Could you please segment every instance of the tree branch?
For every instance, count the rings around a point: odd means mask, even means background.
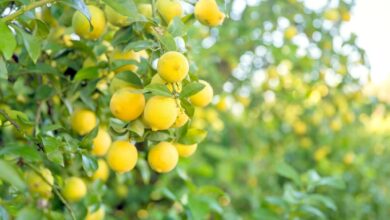
[[[4,116],[4,118],[8,121],[16,128],[18,132],[23,134],[23,132],[18,124],[12,119],[10,117],[4,110],[0,109],[0,114]]]
[[[21,6],[21,8],[15,12],[1,19],[4,22],[8,22],[13,20],[17,17],[23,14],[28,11],[32,10],[38,7],[45,5],[49,3],[53,3],[57,0],[43,0],[39,1],[30,3],[32,4],[26,5]]]
[[[66,209],[68,209],[73,220],[76,220],[76,218],[73,210],[69,204],[62,195],[58,189],[56,185],[50,183],[39,171],[39,170],[32,165],[28,163],[24,163],[30,168],[38,175],[50,186],[51,186],[54,192],[59,198],[64,205],[65,205]]]

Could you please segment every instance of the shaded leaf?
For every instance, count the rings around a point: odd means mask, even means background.
[[[12,55],[17,45],[16,40],[12,32],[5,22],[4,24],[4,22],[1,20],[0,21],[0,50],[3,54],[6,60],[8,60]]]
[[[3,160],[0,160],[0,171],[1,169],[0,175],[0,179],[8,183],[22,191],[26,188],[26,185],[19,174],[14,166],[7,162]]]
[[[150,92],[154,95],[164,96],[171,97],[172,97],[172,94],[167,87],[163,84],[148,84],[144,89],[145,92]]]

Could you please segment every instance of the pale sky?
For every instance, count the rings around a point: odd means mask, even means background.
[[[365,49],[371,66],[371,70],[372,80],[375,82],[380,82],[390,77],[390,0],[357,0],[356,5],[352,13],[352,18],[350,23],[352,31],[358,35],[358,45]]]

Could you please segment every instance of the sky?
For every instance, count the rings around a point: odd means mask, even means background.
[[[390,12],[390,0],[356,0],[356,5],[352,12],[352,17],[350,23],[352,31],[358,35],[358,45],[365,49],[371,66],[371,74],[373,82],[376,83],[382,82],[390,77]]]

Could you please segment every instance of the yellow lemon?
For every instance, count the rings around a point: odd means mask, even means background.
[[[179,156],[177,151],[175,147],[171,143],[165,142],[160,142],[160,143],[151,148],[148,154],[148,162],[151,168],[155,171],[159,173],[165,173],[170,171],[174,169],[177,165]]]
[[[349,165],[353,163],[355,159],[355,154],[352,152],[348,152],[348,153],[344,155],[343,160],[344,164]]]
[[[103,11],[99,8],[95,6],[91,5],[87,6],[91,16],[91,21],[93,28],[91,31],[91,26],[86,16],[84,16],[81,12],[77,11],[74,13],[72,21],[72,25],[76,34],[83,38],[90,39],[94,40],[100,37],[103,33],[105,29],[106,23],[105,17]]]
[[[164,20],[169,24],[172,19],[177,16],[180,17],[181,17],[183,13],[183,9],[179,1],[177,0],[157,0],[156,5],[157,10]]]
[[[181,107],[178,111],[178,115],[175,122],[172,127],[177,128],[181,127],[185,124],[186,124],[189,119],[189,118],[185,112],[183,108],[182,110]]]
[[[103,207],[100,207],[97,211],[93,212],[92,213],[88,211],[88,213],[85,219],[86,220],[103,220],[105,216],[105,211]]]
[[[123,88],[127,88],[132,90],[136,90],[137,88],[136,86],[119,78],[115,77],[111,80],[109,87],[109,89],[110,93],[114,93],[119,90]]]
[[[197,148],[197,144],[187,145],[182,144],[178,143],[174,143],[173,145],[175,146],[178,152],[180,157],[189,157],[194,154]]]
[[[219,10],[218,6],[215,0],[200,0],[196,3],[194,11],[195,16],[202,24],[207,25],[212,27],[220,25],[224,22],[225,14]]]
[[[145,105],[145,99],[143,94],[133,90],[127,88],[123,88],[113,94],[110,101],[110,108],[112,113],[115,117],[124,121],[131,121],[139,117],[142,113],[144,109]]]
[[[291,26],[287,27],[284,33],[285,38],[289,40],[290,40],[297,35],[298,31],[296,27],[294,26]]]
[[[152,5],[150,4],[144,3],[142,3],[138,5],[138,9],[139,13],[143,15],[147,18],[152,18],[153,13],[152,12]]]
[[[331,9],[329,9],[324,12],[324,18],[327,20],[333,21],[337,21],[339,19],[340,15],[339,11],[337,9],[333,8]]]
[[[74,112],[71,117],[71,125],[72,129],[80,135],[84,135],[88,133],[93,130],[93,129],[97,124],[97,119],[95,113],[89,110],[83,109],[79,109]]]
[[[99,128],[97,135],[93,140],[92,154],[96,156],[104,156],[108,150],[111,144],[111,138],[109,134],[105,129],[101,128]]]
[[[147,52],[144,50],[143,50],[136,52],[132,50],[125,52],[115,50],[112,55],[112,60],[118,60],[127,61],[132,60],[138,63],[142,60],[140,59],[143,58],[147,59],[148,57]],[[138,68],[137,65],[133,64],[126,64],[114,70],[116,73],[125,71],[129,71],[136,72]]]
[[[136,148],[134,145],[127,141],[119,140],[120,141],[115,141],[111,146],[108,153],[107,158],[108,163],[112,170],[113,170],[119,173],[127,172],[131,170],[135,167],[138,157],[138,153]]]
[[[346,22],[350,21],[351,17],[351,15],[349,11],[343,11],[341,14],[341,16],[342,20]]]
[[[28,185],[28,188],[30,192],[35,193],[45,198],[50,198],[52,194],[52,186],[54,182],[54,179],[49,169],[42,167],[38,169],[39,173],[44,177],[44,179],[39,175],[36,173],[32,171],[27,171],[25,174],[25,178]]]
[[[181,82],[173,83],[169,83],[163,79],[161,77],[159,74],[156,74],[152,77],[150,85],[151,84],[162,84],[166,85],[168,89],[169,89],[172,93],[174,89],[177,92],[181,92],[182,88],[182,86]]]
[[[65,185],[63,191],[63,195],[68,201],[72,202],[76,202],[80,200],[85,196],[87,192],[87,188],[86,185],[82,179],[78,177],[70,177],[65,181]]]
[[[161,96],[155,96],[150,98],[147,102],[145,106],[144,117],[145,122],[155,131],[158,130],[165,130],[171,127],[175,123],[177,116],[178,112],[177,108],[177,104],[174,98],[167,97]]]
[[[293,128],[295,132],[296,133],[300,135],[302,135],[306,133],[307,131],[307,127],[305,123],[301,121],[296,121],[295,123],[294,121]]]
[[[174,82],[179,82],[183,80],[187,75],[189,70],[189,64],[187,58],[182,54],[178,52],[174,51],[171,51],[166,53],[161,56],[158,62],[157,69],[158,73],[165,81],[173,83]]]
[[[200,107],[204,107],[211,103],[213,96],[213,90],[209,83],[203,80],[198,81],[206,86],[202,89],[202,90],[195,94],[190,97],[190,100],[193,105]]]
[[[127,16],[121,14],[116,11],[112,8],[110,6],[106,5],[105,10],[105,12],[108,22],[115,26],[122,27],[129,25],[130,23],[127,18]]]
[[[108,179],[109,175],[109,169],[107,164],[103,159],[99,159],[98,162],[98,168],[94,173],[92,176],[92,179],[95,180],[100,180],[104,182]]]

